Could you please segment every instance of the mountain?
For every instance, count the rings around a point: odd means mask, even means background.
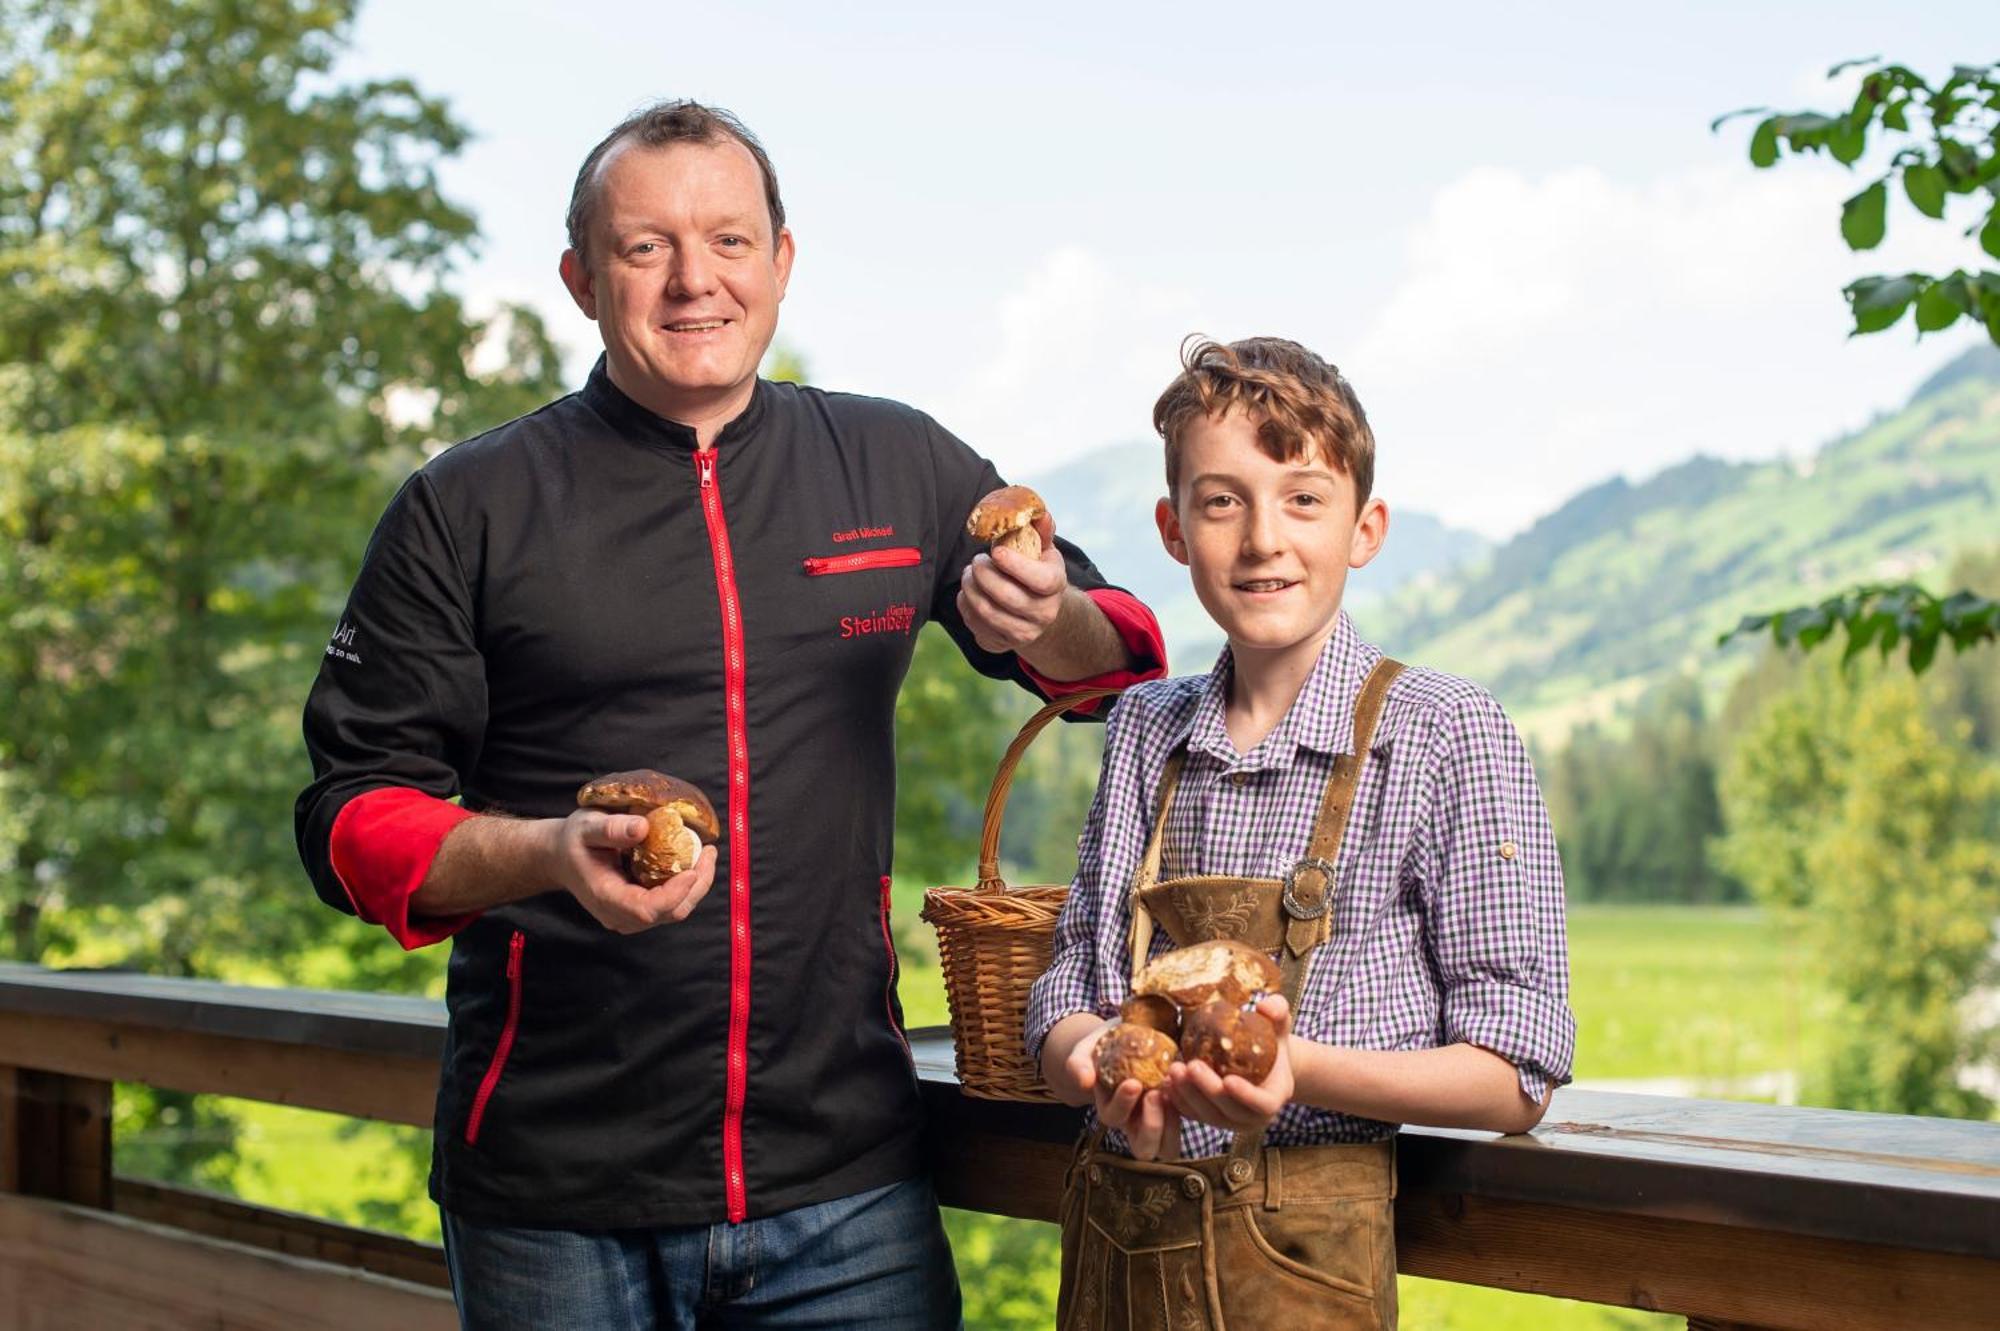
[[[1206,671],[1222,643],[1221,635],[1193,597],[1186,571],[1162,549],[1153,518],[1155,502],[1166,493],[1160,443],[1128,442],[1100,448],[1050,470],[1023,478],[1048,502],[1062,535],[1086,549],[1109,580],[1132,591],[1159,614],[1176,671]],[[1428,514],[1397,509],[1392,516],[1392,537],[1379,557],[1349,581],[1349,601],[1356,608],[1378,603],[1403,588],[1433,584],[1488,552],[1489,543],[1480,535],[1448,526]]]
[[[1912,578],[1935,585],[1959,550],[2000,543],[2000,350],[1983,344],[1955,360],[1919,388],[1905,406],[1804,460],[1746,464],[1698,457],[1636,483],[1615,478],[1576,495],[1529,529],[1428,587],[1408,584],[1372,611],[1355,607],[1364,631],[1397,656],[1469,675],[1493,689],[1528,732],[1552,739],[1583,720],[1604,718],[1660,680],[1686,673],[1719,693],[1756,648],[1746,641],[1718,650],[1715,639],[1746,613],[1804,603],[1856,582]]]

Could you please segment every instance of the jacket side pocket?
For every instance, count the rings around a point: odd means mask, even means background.
[[[465,1126],[464,1139],[468,1145],[476,1144],[486,1111],[509,1058],[518,1028],[522,999],[522,977],[525,934],[517,929],[511,934],[506,972],[508,987],[507,1015],[491,1060],[479,1086]]]

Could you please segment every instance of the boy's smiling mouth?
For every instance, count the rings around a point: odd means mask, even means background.
[[[1296,580],[1270,578],[1262,579],[1237,581],[1233,585],[1237,590],[1252,593],[1275,593],[1296,585]]]

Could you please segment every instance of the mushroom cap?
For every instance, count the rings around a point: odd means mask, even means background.
[[[1214,939],[1172,951],[1156,959],[1141,972],[1133,988],[1137,994],[1162,994],[1183,1008],[1197,1007],[1216,999],[1239,1005],[1250,1001],[1257,993],[1276,991],[1280,985],[1280,970],[1270,957],[1252,946],[1236,940]]]
[[[599,809],[608,812],[643,814],[662,808],[671,809],[706,842],[712,843],[719,837],[720,827],[714,808],[700,789],[687,781],[650,769],[634,769],[600,777],[580,787],[577,797],[579,807]]]
[[[1040,495],[1028,486],[1012,485],[990,492],[976,503],[967,520],[967,533],[979,541],[989,542],[1006,533],[1028,526],[1048,511]]]
[[[1136,1080],[1148,1088],[1158,1087],[1166,1081],[1168,1069],[1179,1053],[1175,1042],[1164,1033],[1143,1025],[1125,1023],[1113,1027],[1101,1037],[1094,1052],[1096,1070],[1104,1084],[1114,1089],[1126,1079]]]
[[[1238,1075],[1253,1083],[1261,1083],[1269,1074],[1277,1058],[1278,1038],[1276,1026],[1259,1011],[1243,1009],[1219,999],[1187,1013],[1178,1048],[1182,1060],[1207,1062],[1220,1076]]]

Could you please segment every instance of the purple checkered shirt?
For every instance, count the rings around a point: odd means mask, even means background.
[[[1395,680],[1387,697],[1340,853],[1332,939],[1314,954],[1294,1023],[1296,1034],[1328,1045],[1407,1051],[1469,1041],[1515,1063],[1523,1094],[1535,1100],[1570,1077],[1575,1027],[1569,1007],[1563,884],[1554,837],[1528,755],[1500,705],[1479,685],[1436,671],[1412,667]],[[1200,874],[1279,878],[1305,852],[1334,757],[1351,748],[1355,702],[1380,650],[1361,641],[1344,611],[1320,658],[1285,719],[1247,754],[1239,754],[1226,733],[1224,707],[1232,660],[1227,648],[1210,674],[1149,682],[1128,689],[1108,718],[1100,780],[1080,845],[1078,874],[1057,925],[1051,966],[1032,989],[1024,1033],[1032,1059],[1057,1021],[1081,1011],[1111,1017],[1130,990],[1130,885],[1141,859],[1166,760],[1185,739],[1189,751],[1163,838],[1161,879]],[[1292,1103],[1279,1113],[1265,1139],[1274,1146],[1368,1140],[1390,1135],[1394,1125]],[[1231,1144],[1227,1131],[1184,1122],[1181,1151],[1189,1157],[1220,1154]],[[1172,946],[1156,929],[1153,956]]]

